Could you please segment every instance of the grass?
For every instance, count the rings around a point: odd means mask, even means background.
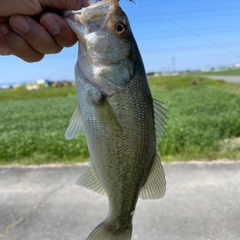
[[[152,90],[173,90],[183,88],[187,89],[186,88],[206,86],[216,87],[218,88],[225,89],[237,92],[240,92],[240,84],[234,83],[229,83],[222,80],[213,80],[203,76],[193,75],[186,75],[188,76],[182,75],[179,75],[175,76],[149,77],[149,83],[151,87]],[[195,81],[195,85],[191,82]]]
[[[240,69],[227,69],[229,70],[224,70],[216,72],[211,72],[213,71],[207,72],[194,72],[194,74],[201,75],[207,75],[222,76],[240,76]]]
[[[23,87],[13,89],[5,90],[0,90],[0,101],[15,100],[21,100],[36,99],[49,98],[63,96],[63,97],[74,96],[76,95],[76,92],[75,87],[74,87],[68,86],[70,87],[56,88],[44,88],[37,90],[29,91],[27,90]]]
[[[87,145],[84,136],[67,142],[64,137],[64,132],[68,125],[68,123],[73,112],[77,105],[76,97],[55,97],[57,98],[36,99],[12,101],[0,101],[0,115],[1,113],[0,129],[1,133],[0,138],[0,163],[3,164],[17,163],[24,164],[37,164],[57,162],[70,162],[75,161],[77,156],[79,161],[88,157]]]
[[[219,142],[224,139],[231,138],[235,138],[240,136],[240,96],[228,90],[221,89],[214,87],[203,86],[199,87],[186,89],[177,89],[170,92],[153,91],[154,97],[164,99],[166,106],[169,110],[169,120],[166,135],[160,143],[160,150],[165,160],[171,160],[210,159],[225,158],[240,159],[240,148],[235,151],[228,152],[224,149],[219,149]]]
[[[228,158],[235,159],[240,159],[240,147],[230,151],[223,147],[219,148],[219,142],[225,139],[232,139],[240,137],[240,94],[239,96],[240,85],[210,80],[204,77],[182,76],[176,76],[172,77],[164,77],[150,78],[149,80],[154,98],[158,99],[165,102],[165,107],[169,110],[168,117],[169,117],[168,126],[164,137],[159,144],[162,159],[166,161],[179,160]],[[79,162],[89,160],[87,145],[84,136],[70,141],[65,140],[64,133],[66,129],[70,118],[77,105],[76,96],[71,96],[76,91],[74,87],[58,89],[44,89],[34,92],[22,90],[12,90],[0,92],[0,164],[38,164],[58,162],[62,163]],[[198,85],[190,84],[193,77]],[[20,100],[23,95],[25,100]],[[13,95],[15,100],[11,100]]]

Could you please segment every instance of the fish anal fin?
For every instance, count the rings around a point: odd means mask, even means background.
[[[106,193],[101,184],[99,181],[99,180],[94,169],[91,164],[90,164],[83,174],[82,174],[77,178],[76,183],[76,184],[89,189],[100,194],[105,195],[106,195]]]
[[[140,198],[145,199],[158,199],[163,197],[166,191],[166,183],[164,170],[160,160],[159,156],[156,154],[152,167],[150,171],[147,179],[145,183],[141,189],[140,194]]]
[[[84,132],[82,117],[80,107],[78,106],[74,112],[71,119],[69,123],[69,125],[65,133],[65,138],[68,140],[70,140],[79,136],[83,134]]]

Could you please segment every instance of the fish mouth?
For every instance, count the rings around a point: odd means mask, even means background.
[[[72,29],[77,35],[79,40],[84,43],[84,36],[92,32],[97,28],[103,28],[106,24],[106,19],[109,14],[118,6],[118,0],[100,0],[95,3],[76,11],[72,10],[65,11],[64,13],[64,17]]]

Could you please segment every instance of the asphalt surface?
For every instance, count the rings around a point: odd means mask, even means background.
[[[221,162],[207,163],[193,162],[191,163],[178,163],[164,164],[168,184],[166,196],[162,200],[148,201],[139,200],[133,221],[134,227],[133,240],[240,240],[240,162]],[[107,216],[108,205],[106,198],[91,191],[75,185],[75,180],[85,167],[79,165],[53,166],[29,167],[0,167],[0,238],[7,240],[84,240],[97,224]]]
[[[212,79],[221,80],[227,81],[225,82],[240,83],[240,76],[213,76],[210,75],[206,76]]]

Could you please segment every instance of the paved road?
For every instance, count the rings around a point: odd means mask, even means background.
[[[208,75],[207,77],[214,79],[221,80],[223,80],[227,82],[238,83],[240,83],[240,76],[214,76]]]
[[[134,218],[133,240],[240,240],[240,162],[226,162],[204,163],[195,162],[184,164],[180,163],[164,164],[168,185],[167,194],[162,200],[152,201],[139,201]],[[94,227],[106,216],[108,207],[106,198],[74,184],[76,177],[84,170],[85,166],[61,166],[23,167],[0,168],[0,235],[5,240],[84,240]]]

